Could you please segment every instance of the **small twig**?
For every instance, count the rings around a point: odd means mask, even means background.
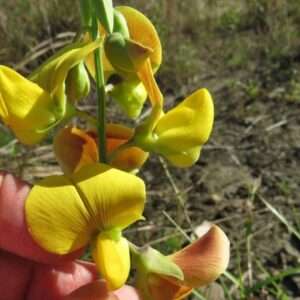
[[[281,121],[274,124],[270,126],[265,129],[267,131],[271,131],[279,127],[286,125],[288,122],[285,118],[284,120],[281,120]]]
[[[166,163],[163,158],[160,157],[159,160],[169,181],[172,187],[175,194],[175,197],[177,201],[177,216],[178,220],[180,215],[181,217],[182,210],[185,217],[191,228],[192,230],[194,227],[186,209],[185,203],[185,199],[183,198],[182,194],[175,181]]]
[[[290,232],[292,232],[300,241],[300,232],[288,222],[286,218],[274,207],[266,200],[260,195],[258,195],[259,198],[272,213],[285,225]]]

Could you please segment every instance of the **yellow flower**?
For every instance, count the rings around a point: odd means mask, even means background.
[[[49,93],[36,84],[23,77],[13,70],[5,66],[0,66],[0,117],[7,126],[10,127],[18,139],[23,143],[29,145],[37,143],[46,135],[49,127],[56,123],[57,118],[55,106]]]
[[[77,171],[85,165],[96,163],[98,160],[98,149],[97,142],[98,140],[95,131],[84,131],[75,127],[68,127],[59,131],[54,140],[54,151],[57,159],[62,169],[65,174],[71,174]],[[134,172],[141,168],[148,157],[149,154],[137,147],[129,147],[117,152],[110,163],[111,166],[129,172]],[[106,138],[107,154],[110,155],[131,138],[134,132],[132,129],[116,124],[108,124],[106,127]]]
[[[145,189],[144,182],[135,176],[102,164],[92,164],[84,167],[68,177],[64,176],[50,176],[41,181],[33,187],[27,199],[25,209],[28,228],[35,241],[47,251],[61,255],[72,252],[85,246],[91,241],[92,254],[99,272],[108,283],[109,288],[113,290],[122,286],[127,279],[130,268],[129,246],[127,240],[122,237],[122,230],[136,221],[142,219],[145,199]]]
[[[74,102],[74,97],[78,96],[78,91],[73,90],[75,85],[80,87],[84,96],[88,92],[86,91],[89,87],[88,76],[82,63],[86,57],[101,45],[101,40],[95,40],[97,41],[87,43],[87,42],[76,43],[69,45],[58,52],[33,72],[29,77],[30,80],[36,83],[50,94],[58,104],[61,109],[64,110],[66,99],[69,95],[71,102]]]
[[[162,49],[159,37],[155,28],[149,19],[137,10],[133,8],[125,6],[120,6],[115,9],[125,17],[127,23],[129,34],[129,39],[124,38],[122,48],[119,43],[113,43],[117,40],[118,42],[123,36],[118,33],[107,37],[105,44],[105,53],[103,53],[104,72],[107,80],[113,74],[119,74],[123,79],[122,85],[129,91],[132,89],[132,93],[134,93],[134,87],[128,83],[128,81],[137,80],[142,82],[146,90],[153,105],[162,105],[162,95],[156,82],[153,75],[158,69],[162,60]],[[95,76],[94,60],[90,55],[86,60],[87,67],[94,78]],[[143,106],[143,101],[140,101],[140,106]],[[101,32],[106,34],[101,27]],[[131,102],[126,105],[130,106]]]
[[[163,276],[157,273],[150,273],[146,274],[138,273],[137,278],[138,287],[145,300],[178,300],[183,299],[191,292],[193,288],[198,288],[206,285],[217,279],[227,268],[229,261],[229,242],[225,234],[219,227],[214,225],[210,229],[206,234],[192,244],[168,257],[182,270],[184,276],[183,280],[176,279],[169,276]]]
[[[74,95],[79,94],[71,89],[65,89],[69,72],[72,75],[68,82],[71,84],[73,79],[78,77],[74,76],[76,72],[75,68],[82,62],[85,56],[100,45],[100,41],[96,41],[92,43],[82,43],[69,46],[58,53],[39,68],[27,79],[22,76],[13,70],[5,66],[0,66],[0,117],[7,126],[10,127],[16,136],[22,143],[30,145],[38,143],[46,136],[48,132],[64,118],[68,117],[72,112],[72,108],[67,102],[68,92]],[[82,65],[79,72],[82,74]],[[83,90],[87,87],[82,84]]]
[[[207,142],[212,130],[214,115],[214,110],[213,103],[210,93],[205,89],[200,89],[188,97],[176,107],[166,113],[161,115],[154,128],[151,133],[146,133],[138,129],[135,139],[136,144],[146,151],[152,151],[162,155],[174,165],[180,167],[185,167],[190,166],[196,162],[200,155],[202,145]]]

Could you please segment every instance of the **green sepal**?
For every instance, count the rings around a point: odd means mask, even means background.
[[[89,94],[90,88],[90,82],[87,70],[86,70],[84,62],[80,62],[80,63],[71,69],[68,74],[66,80],[66,93],[68,101],[72,103],[76,102],[75,101],[85,97]]]
[[[158,251],[151,247],[146,248],[141,250],[137,250],[133,255],[133,262],[138,271],[144,274],[148,274],[152,273],[157,274],[163,276],[168,276],[180,280],[184,280],[184,275],[180,267],[175,264],[170,258],[162,254]]]
[[[146,61],[149,57],[152,52],[152,49],[146,47],[132,40],[123,37],[121,33],[113,33],[106,38],[104,45],[105,53],[108,59],[112,65],[120,74],[125,76],[131,74],[136,74],[139,69]]]
[[[124,38],[128,38],[130,37],[129,30],[127,24],[127,22],[125,18],[122,13],[115,9],[114,12],[114,27],[113,32],[118,33],[120,33]]]
[[[80,0],[80,9],[82,26],[83,26],[85,30],[86,30],[92,26],[92,19],[91,10],[92,12],[91,0]]]
[[[97,16],[101,24],[104,28],[109,34],[113,32],[114,26],[114,13],[113,4],[112,0],[93,0],[94,8]]]

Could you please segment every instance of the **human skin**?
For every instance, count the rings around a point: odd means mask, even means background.
[[[31,187],[26,183],[5,172],[0,172],[0,300],[79,300],[83,299],[112,300],[140,300],[134,288],[126,286],[113,293],[108,292],[104,281],[98,280],[96,269],[94,264],[77,260],[82,253],[81,251],[62,256],[52,254],[45,251],[34,242],[27,229],[24,211],[24,204]]]

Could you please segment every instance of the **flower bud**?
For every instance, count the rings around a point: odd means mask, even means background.
[[[66,92],[67,98],[69,102],[73,103],[80,99],[84,98],[89,94],[90,88],[90,82],[88,74],[86,69],[85,68],[84,62],[80,62],[80,63],[71,69],[68,74],[66,80]]]
[[[135,77],[137,72],[146,61],[149,57],[152,52],[152,50],[132,40],[124,38],[121,33],[113,33],[106,38],[104,46],[106,55],[108,59],[114,68],[121,74],[126,76],[131,76]]]
[[[125,38],[129,38],[130,36],[128,28],[126,19],[125,18],[122,13],[115,9],[114,12],[114,30],[112,30],[116,33],[120,33]]]
[[[147,92],[145,89],[143,84],[137,81],[133,80],[129,81],[124,81],[114,86],[110,94],[118,103],[127,116],[133,119],[137,118],[140,114],[144,104],[147,98]]]

